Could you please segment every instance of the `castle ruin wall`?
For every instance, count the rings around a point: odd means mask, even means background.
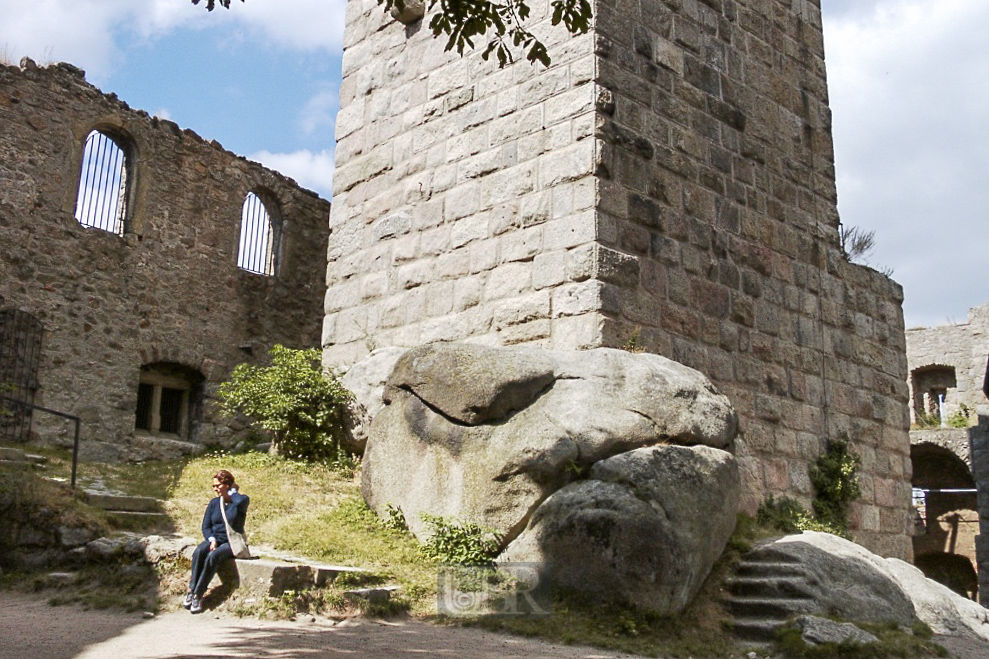
[[[277,342],[300,349],[318,344],[329,203],[277,173],[227,151],[172,122],[147,115],[86,82],[83,72],[65,63],[41,68],[26,59],[21,66],[0,67],[0,309],[29,313],[45,327],[34,403],[82,417],[82,453],[106,459],[152,457],[154,442],[135,430],[135,412],[147,367],[158,364],[200,380],[192,418],[183,433],[161,433],[162,437],[204,443],[227,440],[234,431],[219,416],[211,400],[215,387],[237,363],[264,361],[268,347]],[[126,210],[122,234],[82,225],[75,215],[86,140],[95,129],[111,136],[128,150]],[[275,229],[278,269],[272,277],[237,268],[243,204],[250,191],[264,196]],[[45,439],[72,440],[72,427],[46,415],[34,414],[34,431]]]

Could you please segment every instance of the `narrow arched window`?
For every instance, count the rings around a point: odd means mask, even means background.
[[[127,159],[125,151],[117,140],[98,130],[94,130],[87,136],[82,163],[82,169],[75,213],[75,217],[80,224],[120,235],[124,233],[127,192]]]
[[[256,274],[272,276],[276,273],[277,235],[271,214],[263,201],[252,191],[246,196],[242,209],[242,213],[237,267]]]

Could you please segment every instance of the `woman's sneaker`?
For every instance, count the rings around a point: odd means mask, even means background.
[[[190,613],[195,614],[202,613],[204,609],[202,599],[198,597],[193,596],[192,602],[189,608]]]
[[[193,602],[194,602],[195,598],[194,594],[190,590],[186,595],[182,603],[183,608],[188,609],[191,607]]]

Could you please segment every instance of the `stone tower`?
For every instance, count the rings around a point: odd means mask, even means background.
[[[493,344],[534,343],[562,349],[635,344],[701,370],[732,398],[744,422],[737,448],[746,494],[741,506],[751,513],[768,492],[810,500],[808,466],[829,439],[849,439],[862,458],[862,498],[851,513],[855,539],[881,554],[909,557],[910,462],[901,288],[885,276],[845,260],[840,245],[820,6],[818,0],[595,0],[592,31],[576,39],[549,26],[544,3],[533,7],[534,31],[548,44],[553,63],[548,69],[519,62],[500,70],[475,53],[463,58],[445,51],[421,20],[404,24],[384,14],[374,0],[351,0],[348,7],[323,339],[326,364],[352,363],[374,347],[463,339]]]

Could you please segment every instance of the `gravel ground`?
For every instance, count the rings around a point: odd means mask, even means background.
[[[221,617],[209,612],[194,617],[184,611],[164,613],[147,620],[142,614],[86,610],[76,606],[49,607],[43,597],[0,591],[0,659],[201,659],[244,658],[325,659],[359,656],[363,659],[419,658],[427,656],[497,659],[515,657],[558,659],[598,659],[631,657],[594,649],[560,645],[466,628],[445,627],[413,621],[389,622],[354,620],[337,623],[322,619],[291,622],[279,622]],[[937,639],[958,659],[988,659],[989,647],[983,642],[957,637],[941,637]]]

